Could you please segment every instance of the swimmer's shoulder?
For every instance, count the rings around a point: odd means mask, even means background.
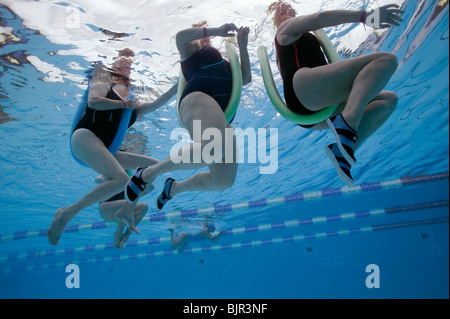
[[[110,90],[110,86],[108,84],[101,82],[97,82],[93,84],[92,84],[89,90],[89,94],[92,98],[92,96],[102,97],[106,97]]]

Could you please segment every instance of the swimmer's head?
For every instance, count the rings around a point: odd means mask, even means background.
[[[93,83],[104,83],[110,87],[113,87],[117,93],[119,93],[123,98],[127,98],[129,94],[129,89],[131,82],[130,77],[131,71],[131,67],[133,60],[134,52],[129,49],[124,49],[118,52],[118,57],[116,57],[112,67],[108,69],[103,63],[99,62],[94,63],[93,68],[87,71],[89,81]]]
[[[112,69],[111,73],[110,71],[111,81],[113,85],[122,85],[128,87],[131,85],[131,81],[129,77],[120,73],[119,74],[117,69]]]
[[[116,57],[111,70],[111,79],[114,84],[120,84],[126,86],[130,86],[131,82],[130,78],[131,72],[131,66],[133,62],[134,52],[130,49],[126,48],[118,52],[118,57]]]
[[[289,4],[281,0],[278,1],[273,3],[269,6],[269,12],[275,12],[274,21],[276,28],[280,27],[282,23],[291,18],[294,18],[297,14],[296,10]]]
[[[118,57],[122,57],[133,58],[135,55],[134,51],[128,48],[124,48],[126,49],[123,49],[119,51],[118,52]]]
[[[216,229],[213,223],[208,222],[205,226],[207,230],[209,233],[213,233]]]

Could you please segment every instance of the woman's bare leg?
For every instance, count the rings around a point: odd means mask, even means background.
[[[170,194],[172,196],[185,191],[215,191],[227,189],[233,185],[237,171],[237,145],[234,134],[231,135],[232,129],[227,123],[223,112],[215,100],[205,94],[198,92],[194,92],[189,95],[183,100],[180,111],[180,116],[194,142],[191,144],[180,149],[176,154],[172,154],[162,161],[144,170],[141,176],[142,180],[146,183],[151,183],[160,175],[169,172],[183,170],[197,169],[209,166],[211,172],[205,173],[199,173],[185,181],[181,182],[173,182]],[[215,154],[211,157],[212,161],[208,162],[202,156],[198,156],[197,161],[194,161],[196,154],[203,154],[203,148],[211,141],[206,141],[202,140],[203,133],[210,128],[215,129],[220,136],[222,148]],[[180,158],[189,158],[188,162],[175,163],[172,159],[177,157]],[[228,158],[232,158],[232,163],[225,163]],[[233,152],[232,156],[226,156],[227,152]],[[201,123],[201,129],[194,125]],[[188,156],[183,156],[184,152],[188,152]],[[201,134],[196,134],[197,130]]]
[[[327,106],[345,103],[341,112],[332,122],[328,121],[329,126],[336,138],[336,143],[332,144],[324,149],[333,163],[341,179],[348,185],[353,185],[353,180],[350,169],[356,162],[354,152],[388,117],[393,112],[377,98],[388,83],[397,68],[398,64],[396,56],[389,53],[374,53],[369,55],[342,61],[311,69],[304,68],[296,72],[293,82],[297,97],[308,109],[315,111],[320,110]],[[362,126],[363,117],[365,121]]]
[[[52,224],[48,230],[47,235],[50,244],[57,245],[61,235],[68,223],[80,212],[84,209],[92,205],[109,198],[120,192],[128,180],[128,176],[124,170],[113,156],[99,139],[91,132],[85,129],[75,131],[72,137],[72,148],[75,156],[109,180],[99,185],[73,205],[69,207],[59,209],[56,213]],[[134,210],[134,206],[128,203],[124,209],[121,218],[133,231],[136,231],[132,214]]]
[[[156,177],[162,174],[173,171],[197,169],[205,167],[211,164],[205,162],[203,156],[198,156],[196,159],[196,154],[202,155],[204,146],[210,141],[203,141],[202,137],[205,130],[211,128],[217,129],[221,136],[222,140],[222,152],[217,156],[216,160],[222,160],[225,148],[225,138],[227,125],[225,115],[215,100],[205,94],[198,92],[194,92],[185,97],[180,107],[180,115],[181,119],[188,131],[194,143],[186,146],[179,150],[176,154],[172,154],[164,160],[153,166],[148,168],[142,173],[142,178],[145,183],[153,182]],[[189,158],[187,162],[182,161],[176,164],[172,159],[177,158]],[[198,130],[200,134],[195,134],[194,130]],[[195,125],[201,125],[201,128],[193,126]],[[185,155],[186,151],[189,156]]]
[[[396,56],[390,53],[374,53],[369,55],[346,60],[311,69],[305,68],[298,71],[294,77],[294,87],[298,98],[307,108],[315,111],[320,110],[330,105],[335,105],[347,101],[346,105],[342,113],[343,116],[349,125],[356,131],[358,131],[366,107],[383,89],[387,84],[396,70],[398,65]]]
[[[126,170],[133,170],[139,167],[145,167],[154,165],[159,162],[156,159],[143,155],[136,154],[127,152],[117,151],[115,157],[122,167]],[[101,175],[95,180],[98,185],[108,180],[106,177]]]
[[[127,152],[117,151],[116,155],[115,156],[117,160],[120,164],[125,170],[130,170],[135,169],[138,167],[145,167],[154,165],[158,163],[158,160],[155,159],[148,156],[131,153]]]
[[[175,233],[174,229],[170,228],[171,229],[168,229],[171,234],[171,249],[175,249],[179,247],[181,243],[182,243],[187,239],[188,235],[188,233],[187,232],[183,232],[178,236],[175,235]]]
[[[397,106],[398,102],[398,96],[394,92],[386,91],[382,91],[375,99],[370,102],[366,108],[363,116],[360,123],[358,133],[359,138],[355,144],[355,150],[359,149],[360,146],[374,133],[386,122],[393,112]]]
[[[387,91],[383,91],[371,101],[366,108],[359,127],[358,140],[355,145],[355,151],[375,132],[383,125],[395,109],[398,103],[398,96],[393,92]],[[316,125],[311,129],[318,130],[324,130],[329,128],[327,122],[325,121]],[[340,114],[344,108],[345,104],[339,108],[333,116]]]
[[[199,173],[196,174],[184,181],[174,182],[172,185],[170,193],[170,198],[184,192],[195,191],[219,191],[228,189],[233,185],[237,175],[238,167],[238,163],[236,159],[233,163],[216,163],[209,166],[209,172]],[[234,141],[234,145],[236,146],[235,151],[237,157],[237,148],[236,141]]]

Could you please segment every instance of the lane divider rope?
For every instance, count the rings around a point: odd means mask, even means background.
[[[338,222],[343,222],[358,219],[398,214],[404,214],[418,211],[436,209],[449,207],[449,200],[443,200],[439,201],[405,206],[398,206],[389,208],[385,208],[338,214],[317,217],[303,218],[279,222],[231,228],[223,235],[227,236],[238,235],[261,232],[267,232],[285,229],[296,228],[309,225],[317,225]],[[37,250],[22,254],[14,254],[4,257],[0,257],[0,263],[8,263],[23,260],[28,260],[37,258],[58,256],[65,255],[72,255],[78,253],[86,253],[105,250],[115,250],[113,243],[107,243],[105,244],[90,244],[83,247],[57,250],[52,249],[43,251]],[[124,247],[139,247],[156,245],[161,244],[169,244],[171,241],[171,237],[156,237],[145,240],[129,240]]]
[[[341,188],[329,188],[318,191],[301,192],[285,196],[270,197],[257,200],[232,203],[220,205],[213,205],[201,208],[196,208],[183,210],[179,210],[169,213],[158,213],[145,217],[142,221],[155,222],[165,222],[171,220],[199,217],[209,217],[253,209],[259,209],[269,207],[276,207],[301,202],[313,202],[328,198],[349,196],[377,191],[383,191],[403,188],[423,184],[427,184],[441,182],[449,179],[449,171],[441,173],[408,177],[404,177],[390,181],[365,183],[357,186],[350,187],[346,186]],[[36,231],[30,231],[28,230],[18,231],[13,234],[5,235],[0,235],[0,244],[5,242],[47,236],[47,229]],[[74,233],[84,231],[103,229],[115,227],[117,223],[110,223],[101,221],[92,224],[84,225],[71,225],[65,228],[64,233]]]
[[[402,228],[449,223],[449,216],[446,217],[389,224],[383,224],[372,226],[368,226],[349,228],[325,232],[318,232],[310,234],[301,234],[267,239],[237,242],[233,244],[226,244],[188,248],[182,254],[187,254],[202,253],[218,251],[227,251],[235,249],[266,246],[285,243],[303,242],[309,240],[332,238],[340,236],[344,236],[369,233]],[[3,273],[7,274],[12,272],[27,271],[50,269],[61,267],[71,264],[83,265],[88,264],[97,264],[120,261],[132,261],[142,259],[169,256],[175,256],[177,253],[171,250],[162,250],[154,252],[146,252],[133,254],[91,258],[85,258],[68,262],[60,261],[43,264],[38,264],[23,266],[10,267],[3,269]]]

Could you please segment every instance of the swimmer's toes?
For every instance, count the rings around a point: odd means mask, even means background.
[[[53,233],[48,233],[47,235],[49,243],[52,245],[57,246],[59,241],[60,236],[56,235]]]

